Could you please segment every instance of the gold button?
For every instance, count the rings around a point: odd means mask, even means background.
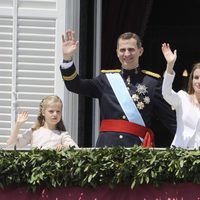
[[[124,119],[126,119],[126,116],[124,115],[121,117]]]
[[[123,139],[123,135],[119,135],[119,138],[122,139]]]

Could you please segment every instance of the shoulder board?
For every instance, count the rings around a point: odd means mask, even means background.
[[[159,74],[146,70],[142,70],[142,72],[148,75],[156,78],[160,78],[161,76]]]
[[[111,70],[101,70],[102,73],[120,73],[121,71],[121,69],[115,69]]]

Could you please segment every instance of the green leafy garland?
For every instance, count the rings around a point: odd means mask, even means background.
[[[112,187],[119,184],[123,184],[127,185],[133,189],[136,185],[145,184],[151,184],[157,186],[164,182],[172,183],[187,182],[200,183],[200,151],[196,150],[192,151],[180,149],[164,149],[166,150],[146,149],[136,146],[130,149],[120,148],[114,148],[80,149],[81,150],[70,149],[65,151],[45,150],[40,150],[36,149],[31,151],[10,151],[0,150],[0,187],[4,188],[9,185],[28,186],[31,190],[35,191],[40,188],[53,188],[63,186],[98,187],[98,186],[105,185]]]

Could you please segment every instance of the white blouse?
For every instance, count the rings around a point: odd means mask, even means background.
[[[200,147],[200,110],[197,106],[192,103],[189,94],[182,90],[175,92],[172,88],[172,84],[175,76],[175,72],[173,72],[173,75],[169,74],[170,73],[165,72],[164,77],[162,88],[162,93],[165,100],[176,110],[177,128],[175,136],[171,145],[172,146],[174,146],[184,148],[192,148],[192,149]]]
[[[69,134],[68,132],[60,131],[56,130],[52,130],[42,127],[40,127],[40,128],[34,131],[33,131],[30,129],[29,129],[23,134],[18,136],[16,143],[16,147],[24,147],[30,143],[32,148],[49,149],[54,149],[58,146],[57,145],[61,144],[66,148],[68,148],[74,146],[77,148],[78,148],[78,146],[73,140]]]

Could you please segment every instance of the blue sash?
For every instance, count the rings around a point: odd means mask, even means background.
[[[130,122],[133,122],[140,125],[145,126],[145,124],[142,118],[140,113],[137,108],[129,93],[125,84],[120,74],[118,73],[107,73],[106,75],[111,86],[122,109]]]

